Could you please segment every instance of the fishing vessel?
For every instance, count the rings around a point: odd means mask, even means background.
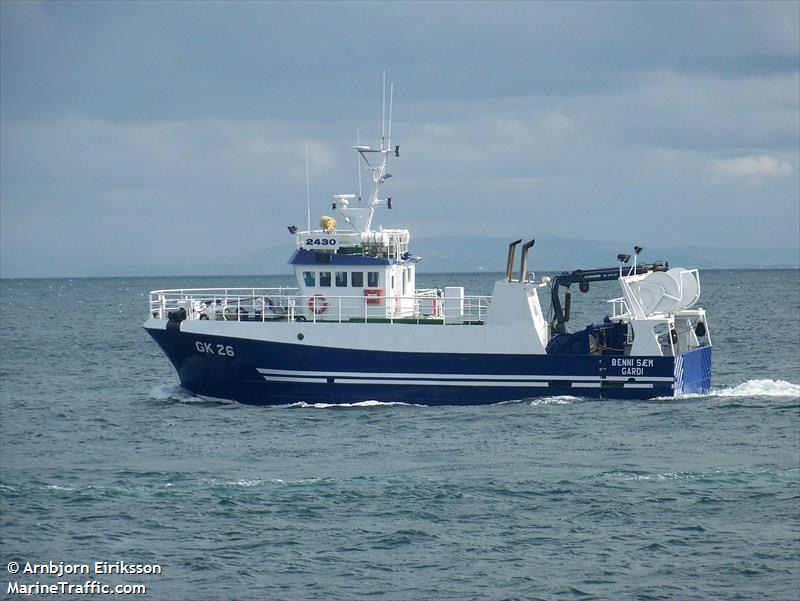
[[[705,310],[697,306],[701,290],[698,270],[639,261],[639,246],[630,254],[618,254],[615,267],[573,270],[538,279],[528,271],[528,256],[535,240],[510,242],[503,276],[495,283],[491,296],[466,294],[463,286],[416,289],[416,268],[421,259],[412,252],[410,231],[373,226],[376,209],[392,209],[392,197],[380,198],[381,187],[391,175],[386,171],[390,156],[400,157],[400,147],[391,145],[391,98],[388,134],[375,146],[353,146],[372,181],[371,195],[335,194],[330,208],[339,216],[322,216],[318,229],[289,227],[295,247],[290,260],[297,286],[290,288],[234,288],[157,290],[150,292],[146,330],[174,365],[182,387],[197,395],[252,404],[351,403],[370,400],[427,404],[478,404],[557,395],[598,398],[643,399],[709,392],[711,380],[712,344]],[[577,331],[569,331],[573,286],[583,293],[595,282],[617,282],[620,289],[608,302],[607,315]],[[518,272],[515,262],[517,247],[521,252]]]

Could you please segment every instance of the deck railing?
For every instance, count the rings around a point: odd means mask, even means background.
[[[288,321],[385,323],[477,324],[483,322],[491,300],[490,296],[466,296],[450,297],[435,289],[422,289],[409,296],[382,296],[348,295],[330,296],[322,292],[300,296],[298,288],[220,288],[216,289],[177,289],[151,291],[149,301],[150,315],[157,319],[188,320],[210,320],[259,322]]]

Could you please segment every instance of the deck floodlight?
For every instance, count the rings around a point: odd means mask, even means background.
[[[287,228],[290,234],[294,234],[296,233],[298,229],[297,226],[293,225],[288,225]]]
[[[617,260],[622,263],[628,263],[630,259],[630,255],[621,253],[617,255]]]
[[[643,249],[643,247],[641,247],[637,245],[637,246],[634,247],[634,251],[637,256],[638,256]]]

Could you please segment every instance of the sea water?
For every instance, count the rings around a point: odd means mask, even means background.
[[[0,598],[18,598],[21,585],[64,583],[88,588],[46,598],[101,598],[96,587],[144,585],[147,599],[793,599],[800,595],[800,277],[798,270],[758,271],[704,271],[702,304],[708,311],[714,350],[713,389],[710,395],[650,401],[592,401],[571,397],[548,397],[480,407],[428,407],[370,402],[337,407],[321,403],[266,408],[206,401],[181,390],[171,365],[143,330],[149,290],[157,288],[288,285],[287,277],[4,280],[0,283]],[[593,286],[587,294],[573,293],[573,329],[601,319],[614,287]],[[468,293],[490,293],[495,274],[443,275],[420,278],[419,286],[465,285]]]

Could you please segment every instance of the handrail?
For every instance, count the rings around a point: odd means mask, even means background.
[[[299,295],[297,288],[213,288],[209,289],[172,289],[151,291],[149,297],[150,315],[157,319],[174,319],[259,322],[286,321],[385,323],[415,323],[470,324],[483,323],[491,301],[491,296],[468,296],[446,299],[438,289],[415,289],[415,294],[403,296],[369,297],[359,294],[329,296],[316,290],[313,294]]]

